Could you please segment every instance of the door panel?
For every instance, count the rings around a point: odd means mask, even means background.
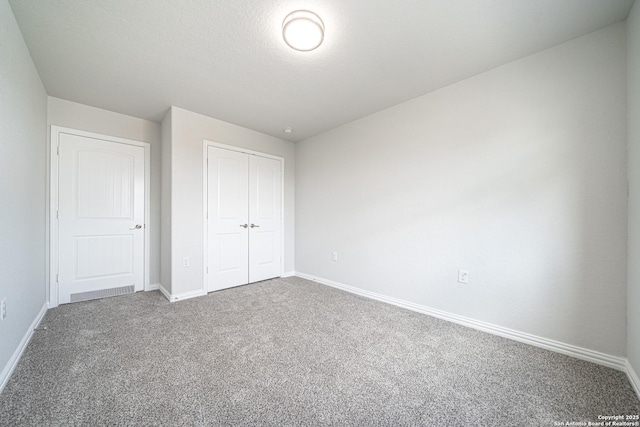
[[[133,214],[134,178],[134,157],[117,153],[102,152],[86,149],[78,149],[77,154],[77,218],[132,218]]]
[[[83,236],[75,237],[76,247],[76,271],[75,275],[76,279],[104,278],[116,276],[133,274],[133,254],[135,243],[132,235],[113,235],[111,236]]]
[[[59,137],[59,185],[58,198],[59,220],[59,303],[68,303],[73,294],[131,286],[137,291],[143,290],[144,274],[144,175],[144,148],[140,147],[76,135],[61,133]],[[134,228],[139,223],[141,228]]]
[[[209,247],[208,256],[208,292],[248,283],[248,228],[243,226],[248,224],[248,160],[246,154],[214,147],[208,147],[207,153],[208,157],[207,180],[208,243]]]
[[[280,276],[282,272],[281,265],[281,222],[282,214],[281,209],[282,205],[281,184],[281,164],[278,160],[251,155],[249,159],[249,220],[250,224],[249,247],[249,283]]]

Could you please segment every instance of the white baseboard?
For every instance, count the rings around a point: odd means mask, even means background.
[[[151,284],[146,287],[145,291],[150,291],[159,290],[161,285],[158,283],[154,283],[156,284]]]
[[[626,372],[631,384],[639,399],[640,399],[640,378],[639,378],[637,373],[627,359],[626,364]]]
[[[171,296],[169,292],[161,285],[159,286],[159,290],[167,300],[171,301]]]
[[[282,278],[292,277],[296,275],[296,272],[294,271],[290,271],[282,274],[281,277]]]
[[[47,303],[45,302],[33,321],[10,359],[0,375],[0,394],[3,391],[25,350],[33,334],[34,330],[38,327],[46,312],[48,307]]]
[[[577,358],[622,371],[628,372],[628,363],[626,358],[619,357],[537,336],[465,317],[395,298],[361,289],[340,283],[299,272],[295,272],[296,276],[336,288],[365,297],[394,305],[410,310],[421,313],[503,337]]]
[[[174,295],[169,293],[162,285],[159,285],[159,290],[171,303],[201,296],[207,295],[207,293],[203,290],[192,291]]]

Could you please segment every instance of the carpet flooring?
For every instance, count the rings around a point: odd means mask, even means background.
[[[640,403],[624,373],[354,295],[298,278],[276,279],[214,293],[170,305],[158,291],[65,305],[48,311],[0,398],[0,426],[69,426],[133,425],[184,426],[235,425],[291,426],[546,426],[594,421],[601,415],[640,414]]]

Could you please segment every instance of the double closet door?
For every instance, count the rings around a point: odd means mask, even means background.
[[[209,292],[281,276],[282,271],[281,255],[282,241],[282,172],[280,160],[216,147],[207,146],[207,279]]]

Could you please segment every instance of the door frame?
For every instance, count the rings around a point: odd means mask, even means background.
[[[59,270],[59,224],[57,218],[59,203],[58,197],[59,191],[58,181],[59,163],[59,142],[61,134],[69,134],[114,143],[144,147],[144,161],[145,169],[144,173],[145,189],[144,212],[144,254],[143,289],[146,291],[150,290],[149,280],[150,264],[150,235],[149,231],[150,217],[150,143],[138,141],[80,130],[60,126],[50,125],[50,143],[49,148],[50,152],[49,197],[49,243],[48,247],[49,253],[48,301],[49,308],[57,307],[59,303],[59,286],[57,278]]]
[[[280,226],[281,230],[280,235],[280,276],[284,271],[284,235],[285,231],[284,222],[284,216],[285,212],[284,208],[285,198],[284,199],[285,190],[284,183],[285,161],[284,157],[277,156],[240,147],[216,142],[204,139],[203,142],[203,196],[202,200],[203,214],[203,287],[205,294],[209,292],[208,287],[208,214],[207,210],[208,206],[208,148],[213,147],[262,157],[280,161],[281,175],[281,211]]]

